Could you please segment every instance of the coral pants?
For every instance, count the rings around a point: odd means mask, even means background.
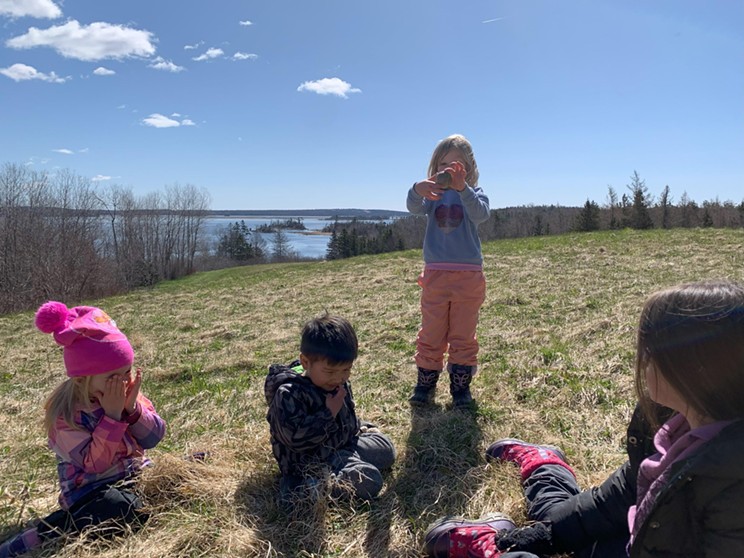
[[[417,280],[422,289],[421,302],[422,324],[417,337],[417,347],[415,358],[417,366],[432,370],[443,370],[444,354],[448,352],[450,364],[477,365],[478,343],[476,337],[479,310],[485,299],[485,278],[482,271],[425,270]]]

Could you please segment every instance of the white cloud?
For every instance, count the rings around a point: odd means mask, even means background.
[[[127,105],[123,104],[116,107],[116,108],[120,110],[125,109]]]
[[[154,36],[150,32],[102,22],[95,22],[86,26],[72,19],[65,24],[44,29],[31,27],[26,34],[15,37],[6,41],[6,46],[18,49],[25,49],[40,46],[49,46],[63,56],[86,61],[93,61],[110,58],[117,59],[135,56],[149,56],[155,53]]]
[[[59,7],[50,0],[0,0],[0,15],[7,15],[11,17],[22,17],[27,16],[39,18],[47,18],[52,19],[60,17],[63,14]]]
[[[239,24],[242,26],[250,26],[254,24],[252,22],[248,20],[243,20],[245,21],[239,21]]]
[[[184,50],[194,50],[198,48],[204,44],[204,41],[198,41],[200,42],[193,44],[195,45],[186,45],[184,46]]]
[[[350,84],[336,77],[332,78],[325,78],[314,81],[308,81],[301,84],[296,91],[308,91],[323,95],[335,95],[344,98],[348,98],[346,94],[353,93],[360,93],[361,89],[352,88]]]
[[[209,48],[206,52],[199,56],[192,59],[195,61],[202,61],[216,58],[220,57],[224,55],[224,51],[219,48]]]
[[[180,126],[180,122],[158,113],[154,113],[149,116],[142,121],[145,125],[157,128],[161,128],[176,127]]]
[[[111,176],[97,174],[89,179],[93,182],[107,181],[112,179],[113,177]]]
[[[52,83],[64,83],[69,78],[61,78],[54,72],[47,74],[37,71],[34,67],[18,63],[6,68],[0,68],[0,74],[2,74],[17,82],[29,80],[40,80]]]
[[[84,148],[79,150],[79,153],[87,153],[89,152],[89,148]]]
[[[250,53],[237,52],[233,54],[233,60],[254,60],[258,58],[258,55],[251,53]]]
[[[485,24],[503,20],[505,18],[501,17],[497,17],[499,18],[494,18],[486,20],[483,20],[481,23]]]
[[[195,124],[192,120],[187,118],[180,121],[173,118],[180,118],[181,114],[173,113],[170,118],[157,112],[142,120],[142,123],[148,126],[159,128],[165,128],[185,126],[194,126]]]
[[[72,150],[64,148],[60,148],[62,149],[54,149],[51,151],[58,153],[67,155],[71,155],[75,153]]]
[[[107,68],[103,67],[97,67],[93,72],[93,74],[100,76],[107,76],[114,75],[116,72]]]
[[[183,71],[185,68],[174,63],[159,56],[147,66],[154,69],[176,73]]]

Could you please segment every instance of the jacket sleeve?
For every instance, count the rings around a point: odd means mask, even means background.
[[[551,524],[554,544],[556,549],[563,552],[579,550],[600,539],[629,535],[627,519],[628,508],[635,502],[635,481],[628,475],[631,471],[630,463],[626,462],[598,487],[591,488],[552,507],[548,519]]]
[[[273,433],[279,442],[296,452],[302,452],[311,451],[321,445],[334,433],[339,429],[330,411],[326,407],[315,412],[308,412],[308,406],[299,390],[294,390],[292,384],[285,384],[278,388],[272,400],[269,421]]]
[[[49,439],[49,447],[56,453],[60,460],[71,463],[88,474],[98,474],[106,471],[118,460],[117,453],[128,426],[126,422],[116,421],[104,415],[92,432],[82,429],[74,428],[67,424],[62,417],[58,418]]]
[[[159,416],[150,400],[140,393],[137,399],[137,404],[135,412],[124,420],[129,424],[129,432],[145,450],[153,448],[161,441],[165,434],[166,424],[164,420]]]
[[[427,214],[429,206],[432,203],[418,194],[412,186],[408,193],[406,203],[408,211],[413,214],[418,215],[423,215]]]
[[[460,198],[463,205],[466,208],[468,216],[473,223],[477,225],[488,220],[490,213],[490,206],[489,199],[480,187],[476,187],[472,188],[466,185],[465,189],[460,194]]]

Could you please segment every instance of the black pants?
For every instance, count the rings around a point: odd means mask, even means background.
[[[57,510],[45,518],[40,520],[37,526],[39,537],[44,541],[52,540],[64,534],[80,532],[85,528],[103,523],[109,520],[114,520],[108,528],[101,532],[102,536],[121,534],[124,530],[124,526],[128,524],[136,525],[144,523],[148,516],[140,511],[142,503],[138,495],[131,489],[131,485],[104,486],[74,504],[69,510]]]
[[[553,509],[559,504],[563,507],[565,502],[577,497],[581,491],[572,473],[560,465],[545,465],[536,469],[524,482],[525,496],[527,500],[527,513],[529,518],[536,521],[550,521]],[[628,537],[615,537],[609,539],[596,541],[588,547],[573,551],[576,558],[627,558],[627,551]],[[503,558],[518,558],[517,554],[506,553]],[[530,554],[526,554],[519,557],[526,558]]]

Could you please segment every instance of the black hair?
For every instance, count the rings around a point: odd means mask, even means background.
[[[307,322],[303,328],[301,340],[300,351],[303,355],[312,361],[324,359],[331,365],[353,362],[358,356],[358,342],[356,334],[350,322],[344,318],[326,313]]]

